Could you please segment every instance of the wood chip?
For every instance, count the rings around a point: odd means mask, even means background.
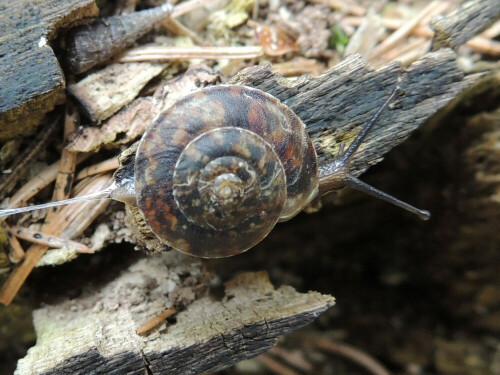
[[[181,280],[201,274],[201,261],[175,252],[142,259],[113,281],[101,288],[86,292],[81,297],[41,308],[34,313],[34,323],[39,339],[36,346],[31,348],[26,357],[18,362],[16,374],[28,375],[42,372],[47,375],[65,372],[74,374],[107,373],[111,371],[118,373],[152,373],[181,374],[220,370],[244,359],[253,357],[267,350],[274,345],[278,337],[308,324],[335,302],[333,297],[313,292],[302,294],[287,286],[274,289],[265,272],[242,274],[226,284],[225,295],[220,302],[206,297],[197,299],[176,315],[176,322],[143,337],[134,332],[138,325],[154,316],[166,304],[173,304],[175,295],[194,296],[200,287],[198,283],[183,285]]]
[[[175,101],[191,92],[207,85],[216,83],[220,78],[219,74],[205,66],[199,66],[189,70],[184,74],[161,85],[153,96],[136,99],[126,108],[108,120],[100,127],[87,127],[73,137],[67,145],[67,149],[73,151],[90,152],[105,145],[117,145],[127,144],[140,137],[158,114],[172,105]]]
[[[162,322],[169,317],[173,315],[177,312],[177,310],[172,308],[169,308],[153,318],[148,321],[140,327],[136,331],[138,335],[140,335],[144,334],[157,326]]]
[[[462,45],[488,27],[500,17],[500,0],[471,0],[465,2],[457,9],[446,17],[442,17],[432,22],[431,26],[435,31],[435,36],[433,42],[433,49],[437,50],[444,47],[449,47],[456,48]]]
[[[87,246],[74,241],[69,240],[54,236],[45,234],[39,231],[34,231],[28,228],[19,226],[12,226],[11,229],[15,235],[17,237],[30,242],[45,245],[51,248],[56,248],[67,247],[74,248],[77,252],[82,253],[93,253]]]
[[[142,62],[127,64],[112,64],[94,73],[87,76],[82,80],[75,84],[69,86],[68,91],[77,99],[81,106],[86,117],[90,118],[92,122],[99,124],[104,120],[110,117],[133,100],[144,86],[153,78],[161,73],[167,66],[167,64]]]

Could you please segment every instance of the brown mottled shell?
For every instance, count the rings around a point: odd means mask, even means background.
[[[262,240],[279,220],[285,220],[300,212],[316,193],[318,185],[318,168],[315,150],[300,119],[288,108],[273,97],[261,91],[243,86],[217,86],[203,89],[185,97],[159,116],[142,138],[137,151],[134,174],[137,203],[147,223],[158,237],[169,246],[192,255],[210,258],[230,256],[247,250]]]

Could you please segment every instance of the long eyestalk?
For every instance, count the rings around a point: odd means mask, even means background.
[[[401,88],[397,85],[389,97],[379,109],[370,121],[362,130],[355,139],[349,146],[347,150],[342,154],[341,158],[347,161],[351,160],[351,159],[373,127],[378,121],[383,113],[392,102],[401,92]]]
[[[406,210],[418,216],[423,220],[429,220],[430,214],[428,211],[419,209],[369,185],[350,174],[350,163],[355,153],[379,119],[383,113],[394,99],[400,94],[401,90],[397,85],[390,96],[378,110],[371,120],[362,130],[344,153],[344,145],[341,144],[338,158],[331,163],[320,167],[319,172],[320,185],[319,188],[319,194],[324,194],[330,191],[345,187],[349,187],[358,190],[375,197],[381,199]]]
[[[431,215],[429,211],[419,209],[388,194],[366,183],[351,175],[347,175],[346,186],[362,192],[390,203],[399,207],[418,216],[421,220],[426,220],[430,219]]]
[[[107,189],[100,191],[84,196],[67,199],[48,203],[31,206],[16,208],[4,209],[0,210],[0,217],[4,217],[16,214],[27,212],[64,205],[95,200],[109,199],[111,192],[115,189],[112,187],[107,188]]]

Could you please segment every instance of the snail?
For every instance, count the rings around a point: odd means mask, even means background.
[[[353,156],[383,112],[400,92],[398,86],[348,148],[342,146],[336,159],[331,163],[319,166],[316,151],[303,123],[293,111],[274,97],[258,89],[237,85],[220,85],[201,89],[186,96],[158,116],[139,141],[136,151],[130,153],[115,175],[112,187],[89,196],[23,208],[0,210],[1,216],[90,199],[113,199],[124,202],[135,218],[135,225],[145,230],[162,243],[187,254],[207,258],[226,257],[246,251],[264,239],[277,223],[292,218],[316,198],[332,190],[349,187],[359,190],[387,201],[415,214],[426,221],[430,216],[428,211],[418,209],[368,185],[350,174],[349,166]]]

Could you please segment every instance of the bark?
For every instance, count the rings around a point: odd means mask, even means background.
[[[34,322],[37,335],[37,345],[29,350],[28,355],[19,361],[16,374],[145,374],[194,374],[204,371],[222,369],[244,359],[253,357],[267,350],[274,345],[278,337],[308,324],[335,302],[333,297],[315,292],[301,294],[286,285],[276,289],[272,286],[265,272],[249,273],[242,274],[225,284],[225,294],[220,300],[208,295],[207,285],[214,277],[205,271],[200,260],[174,252],[161,256],[143,259],[134,264],[118,278],[101,288],[90,290],[83,296],[73,300],[68,299],[35,311]],[[170,306],[182,311],[175,316],[175,322],[163,323],[145,335],[139,336],[135,331],[144,323]]]
[[[437,50],[444,47],[448,47],[457,48],[484,30],[496,20],[500,18],[500,0],[470,0],[465,2],[456,10],[447,16],[436,19],[431,25],[435,32],[433,43],[433,49]]]
[[[381,161],[384,154],[402,142],[431,116],[446,105],[462,91],[478,78],[478,74],[465,78],[456,66],[455,55],[450,49],[444,49],[437,52],[429,53],[406,69],[402,69],[395,63],[376,70],[372,68],[357,55],[349,57],[334,68],[316,77],[307,76],[296,81],[290,81],[273,72],[266,66],[248,68],[233,78],[230,82],[256,87],[273,95],[290,107],[304,122],[313,141],[321,164],[332,162],[337,154],[341,143],[349,144],[374,115],[398,84],[404,91],[391,105],[382,116],[354,157],[351,168],[353,174],[358,175],[364,172],[368,167]]]
[[[62,103],[65,97],[65,77],[50,43],[55,37],[58,30],[80,23],[83,18],[97,15],[98,9],[94,0],[52,0],[41,2],[35,2],[28,0],[5,2],[0,11],[0,18],[2,22],[0,28],[0,142],[21,134],[25,135],[38,125],[45,114],[53,109],[55,105]]]

